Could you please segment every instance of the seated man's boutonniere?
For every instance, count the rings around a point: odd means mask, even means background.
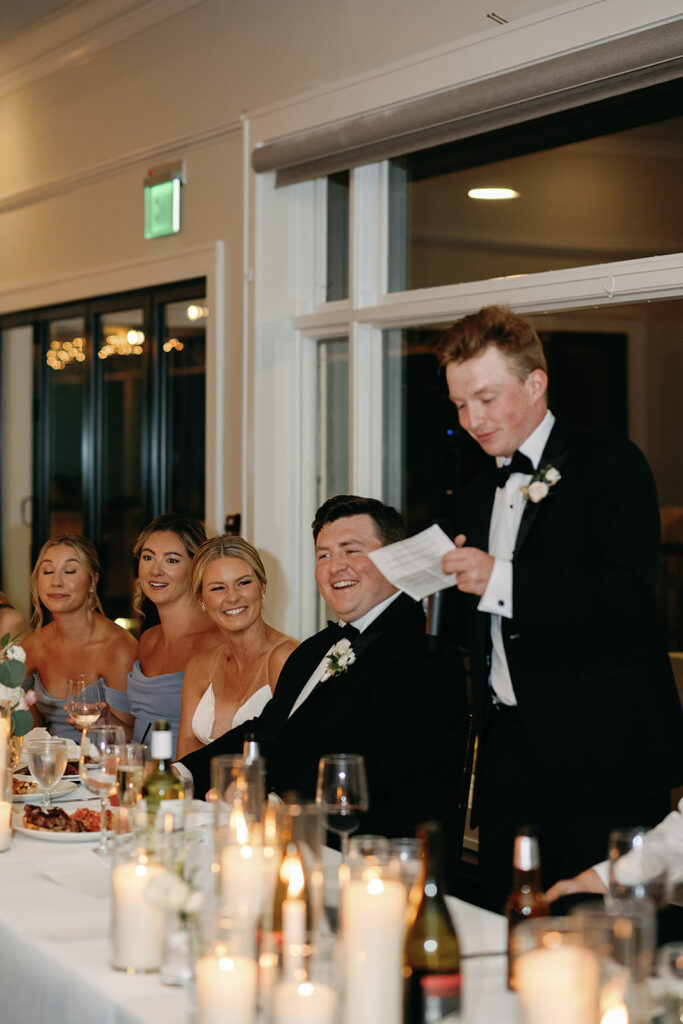
[[[330,677],[345,673],[350,665],[354,664],[356,658],[349,639],[343,638],[334,645],[327,657],[327,667],[321,677],[321,682],[326,680]]]
[[[561,474],[556,468],[548,464],[537,470],[532,477],[528,485],[524,485],[520,488],[525,500],[536,504],[543,500],[548,494],[551,487],[555,485],[561,478]]]

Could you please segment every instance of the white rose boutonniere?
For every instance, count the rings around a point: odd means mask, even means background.
[[[525,500],[537,504],[549,495],[550,489],[561,479],[561,475],[557,469],[549,464],[538,469],[527,485],[524,485],[520,488]]]
[[[327,667],[321,678],[321,682],[326,680],[331,677],[341,674],[347,671],[349,666],[355,663],[356,658],[350,640],[346,638],[342,638],[334,646],[327,657]]]

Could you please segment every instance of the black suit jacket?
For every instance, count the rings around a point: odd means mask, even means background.
[[[344,673],[319,683],[302,705],[288,717],[297,697],[334,641],[329,627],[302,643],[286,661],[274,695],[262,714],[182,759],[193,773],[197,795],[203,796],[210,784],[210,760],[217,754],[241,751],[245,732],[255,732],[266,760],[268,787],[281,795],[292,789],[309,801],[315,798],[318,763],[322,755],[343,752],[361,754],[366,759],[370,807],[362,830],[390,836],[413,835],[417,824],[428,819],[438,819],[451,829],[463,756],[465,693],[460,655],[436,653],[428,648],[422,607],[401,594],[352,644],[357,661]]]
[[[655,589],[659,566],[659,511],[653,477],[639,448],[626,440],[578,430],[558,416],[539,465],[557,467],[562,477],[540,503],[526,503],[513,557],[513,618],[502,620],[505,649],[519,710],[550,791],[568,805],[598,809],[662,792],[682,780],[683,718],[668,658],[657,623]],[[489,714],[490,615],[476,611],[477,597],[468,597],[476,719],[482,757],[486,756],[486,727]],[[486,551],[496,484],[492,472],[482,472],[464,495],[461,529],[470,544]]]

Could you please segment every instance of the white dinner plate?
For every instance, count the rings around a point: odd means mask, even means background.
[[[50,830],[28,829],[23,825],[23,812],[15,810],[12,823],[15,833],[39,840],[63,843],[81,843],[99,840],[100,835],[100,831],[94,832],[59,832]]]
[[[51,795],[53,801],[62,801],[75,799],[80,796],[79,787],[76,782],[69,779],[62,779],[53,789]],[[43,792],[38,788],[33,793],[19,794],[13,794],[13,803],[32,803],[41,804],[43,799]],[[28,778],[21,781],[34,781]]]

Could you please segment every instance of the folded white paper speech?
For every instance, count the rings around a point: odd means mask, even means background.
[[[444,574],[441,570],[441,560],[446,553],[455,548],[455,544],[438,525],[434,525],[408,539],[390,544],[370,552],[369,556],[388,581],[414,599],[420,600],[429,595],[455,585],[457,580],[455,574]]]

